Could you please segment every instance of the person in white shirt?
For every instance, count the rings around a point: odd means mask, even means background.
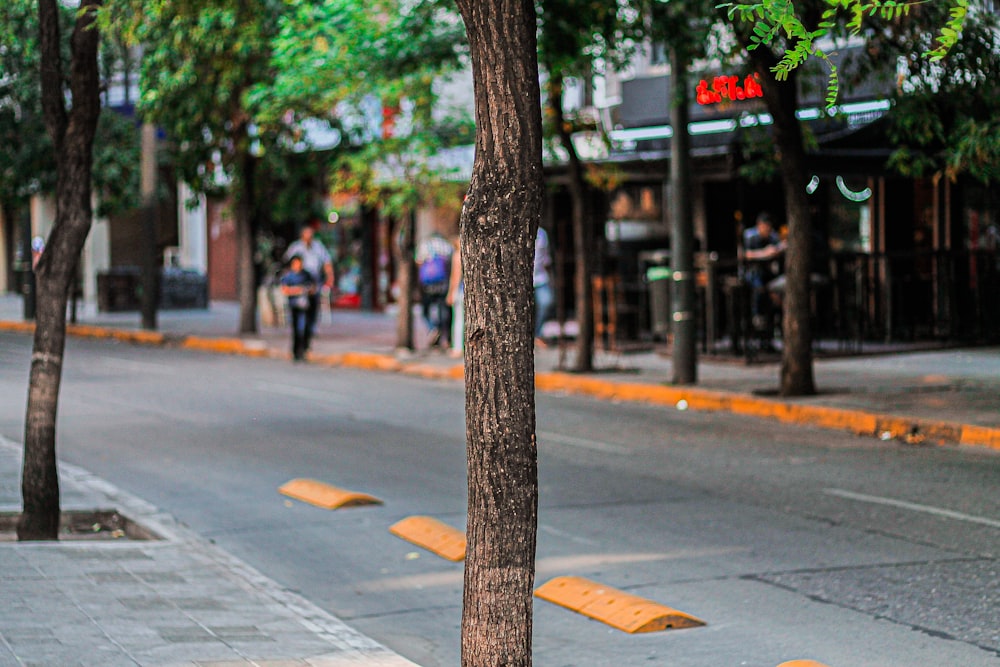
[[[533,283],[536,307],[534,333],[536,344],[543,346],[542,332],[543,326],[550,317],[554,302],[554,293],[550,281],[549,270],[551,259],[548,236],[543,227],[539,227],[536,235],[533,272]]]
[[[284,255],[284,259],[287,263],[293,256],[301,257],[303,270],[310,274],[316,285],[322,285],[328,293],[334,283],[334,273],[331,254],[319,240],[315,238],[316,222],[311,222],[303,227],[300,233],[300,238],[289,246]],[[309,295],[309,303],[306,320],[306,325],[308,332],[308,340],[312,338],[318,317],[320,295],[318,290]]]

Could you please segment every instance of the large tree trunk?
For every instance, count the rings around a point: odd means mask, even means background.
[[[752,64],[763,85],[764,100],[773,120],[774,139],[786,203],[786,218],[788,233],[785,267],[786,282],[783,309],[783,347],[780,386],[780,393],[784,396],[812,395],[816,392],[813,373],[809,269],[811,264],[811,222],[806,189],[807,184],[804,141],[801,125],[795,114],[797,107],[796,70],[790,74],[787,81],[777,83],[769,69],[778,63],[772,52],[762,46],[749,52]]]
[[[467,550],[462,623],[462,663],[464,667],[531,666],[532,604],[537,517],[537,455],[535,435],[532,272],[534,243],[541,210],[542,186],[540,94],[538,83],[534,4],[528,0],[457,0],[467,29],[474,79],[477,136],[475,160],[469,193],[461,216],[461,248],[465,281],[466,353],[466,417],[468,472]]]
[[[594,323],[592,275],[593,251],[592,226],[586,208],[588,188],[584,178],[583,167],[573,144],[570,130],[562,109],[563,79],[559,72],[550,71],[547,100],[550,113],[562,145],[568,156],[568,186],[571,204],[571,218],[574,242],[575,273],[574,277],[575,309],[579,332],[576,341],[576,353],[572,370],[579,372],[589,372],[593,370],[594,339]]]
[[[40,33],[43,109],[47,128],[53,140],[57,162],[56,217],[46,248],[37,265],[38,301],[26,414],[22,488],[23,511],[17,527],[18,540],[57,540],[60,505],[55,449],[56,421],[65,339],[67,293],[92,221],[91,200],[92,145],[100,110],[97,52],[99,39],[93,12],[100,0],[83,0],[71,40],[70,88],[73,111],[66,113],[61,72],[59,10],[56,0],[39,0]]]
[[[255,187],[254,183],[256,160],[250,153],[246,139],[244,126],[242,130],[243,137],[238,140],[238,144],[247,146],[238,157],[240,167],[238,177],[239,187],[236,196],[235,209],[238,273],[237,287],[240,306],[240,315],[239,334],[254,334],[258,332],[256,307],[257,301],[257,284],[254,260],[255,242],[255,228],[253,221],[255,198]]]

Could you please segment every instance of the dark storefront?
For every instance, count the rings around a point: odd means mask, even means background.
[[[830,119],[821,113],[818,94],[801,93],[800,116],[816,141],[809,155],[809,198],[816,243],[815,326],[819,337],[836,342],[840,349],[854,349],[874,341],[995,341],[1000,335],[1000,199],[997,189],[962,180],[902,178],[885,168],[890,149],[884,126],[889,104],[885,86],[872,83],[842,93],[839,113]],[[693,81],[691,110],[692,178],[696,243],[701,274],[699,284],[703,350],[726,348],[734,314],[727,301],[740,269],[736,255],[743,229],[762,211],[772,212],[779,230],[784,223],[784,196],[778,180],[750,178],[747,165],[770,150],[767,135],[770,119],[749,77],[727,76]],[[624,82],[613,151],[601,162],[613,168],[624,182],[608,195],[606,224],[595,226],[600,254],[599,273],[617,276],[618,342],[658,339],[663,330],[656,313],[657,288],[649,279],[651,266],[669,261],[669,79],[661,76]]]

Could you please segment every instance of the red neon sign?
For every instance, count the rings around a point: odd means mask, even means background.
[[[702,79],[696,87],[696,102],[701,105],[720,104],[723,100],[738,101],[762,97],[762,88],[755,74],[750,74],[741,83],[738,76],[716,76],[712,81],[711,88],[706,80]]]

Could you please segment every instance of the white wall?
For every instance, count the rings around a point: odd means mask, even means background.
[[[110,247],[109,224],[105,218],[94,218],[82,251],[80,270],[82,278],[84,301],[97,303],[97,274],[110,268]],[[39,236],[47,240],[55,220],[55,203],[53,198],[37,196],[31,199],[31,217],[32,237]]]
[[[97,303],[97,274],[110,269],[110,240],[109,223],[106,218],[95,218],[92,222],[91,228],[83,249],[81,259],[81,267],[83,282],[83,297],[85,302]]]
[[[54,224],[56,211],[55,200],[50,196],[41,196],[37,195],[32,197],[30,205],[32,237],[37,236],[47,239],[50,232]]]
[[[204,195],[197,195],[197,205],[193,208],[188,208],[188,203],[192,198],[193,194],[190,188],[181,182],[178,186],[178,211],[179,259],[182,268],[194,269],[204,274],[208,272],[207,217],[207,209]]]

